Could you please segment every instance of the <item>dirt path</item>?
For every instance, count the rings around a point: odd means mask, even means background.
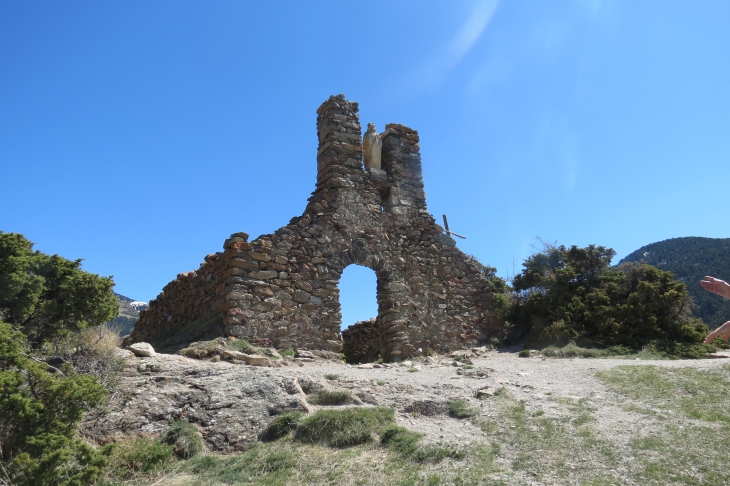
[[[356,366],[323,362],[307,363],[304,367],[282,368],[279,373],[304,381],[308,379],[315,380],[332,388],[350,389],[363,402],[396,408],[398,423],[427,434],[430,441],[468,442],[486,436],[483,432],[470,422],[450,418],[445,412],[446,402],[464,398],[481,407],[481,416],[494,417],[498,413],[492,400],[476,398],[477,391],[485,389],[493,392],[503,386],[515,399],[524,401],[527,410],[534,413],[541,410],[548,416],[559,416],[563,409],[559,399],[585,400],[586,405],[596,409],[597,426],[603,435],[618,442],[624,442],[624,432],[630,427],[633,433],[645,417],[628,414],[622,406],[626,399],[606,389],[596,376],[596,372],[620,366],[649,365],[668,368],[690,367],[700,369],[711,369],[730,361],[726,359],[684,360],[659,360],[518,358],[516,352],[485,351],[479,356],[471,355],[472,369],[454,366],[453,359],[442,357],[429,364],[414,362],[412,367],[394,364],[373,368],[369,365]],[[339,374],[335,380],[326,380],[325,375]]]

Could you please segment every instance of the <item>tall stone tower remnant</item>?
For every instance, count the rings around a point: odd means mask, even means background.
[[[205,321],[217,320],[223,323],[225,335],[234,336],[256,343],[270,343],[278,348],[307,348],[344,352],[349,363],[381,357],[387,361],[398,361],[428,347],[442,352],[472,346],[503,333],[503,321],[494,313],[491,284],[469,257],[459,250],[426,209],[418,132],[400,124],[389,124],[380,136],[370,123],[365,148],[380,155],[380,167],[374,166],[372,154],[364,157],[370,167],[363,168],[363,139],[357,104],[340,95],[332,96],[318,108],[317,184],[303,214],[272,234],[263,235],[250,242],[246,233],[234,233],[224,244],[224,251],[208,255],[198,270],[181,274],[169,284],[141,315],[127,342],[145,341]],[[351,326],[340,334],[341,319],[338,284],[344,269],[353,263],[373,269],[377,277],[378,318]]]

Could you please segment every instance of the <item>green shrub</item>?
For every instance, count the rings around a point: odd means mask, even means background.
[[[112,290],[114,283],[111,277],[102,277],[81,270],[81,259],[71,261],[57,255],[49,255],[32,249],[34,244],[20,234],[0,232],[0,313],[4,320],[26,335],[33,348],[39,348],[43,344],[93,326],[97,326],[112,320],[119,312],[119,303]]]
[[[313,404],[320,405],[339,405],[348,400],[351,396],[351,391],[347,390],[322,390],[308,397],[308,401]]]
[[[76,437],[76,428],[84,412],[101,404],[109,393],[93,376],[76,374],[71,366],[67,364],[56,373],[48,373],[46,365],[29,359],[30,351],[25,343],[25,336],[7,324],[0,322],[0,483],[3,478],[12,484],[20,486],[44,484],[53,485],[89,485],[100,475],[111,449],[94,450]]]
[[[339,378],[339,374],[325,374],[324,377],[328,380],[332,380],[330,381],[336,380]]]
[[[203,449],[203,444],[202,439],[194,425],[183,421],[174,421],[166,432],[162,434],[159,439],[161,443],[174,446],[175,455],[183,459],[187,459],[198,455]]]
[[[518,354],[518,357],[525,358],[529,358],[531,355],[531,351],[526,349],[522,349]]]
[[[619,345],[637,351],[652,342],[659,349],[671,352],[678,343],[683,346],[700,344],[709,330],[700,320],[691,317],[692,303],[685,284],[674,279],[672,274],[642,263],[624,263],[615,268],[609,265],[616,251],[606,247],[590,245],[586,248],[558,246],[545,244],[543,250],[529,257],[523,264],[523,270],[513,281],[516,298],[509,320],[519,323],[528,333],[527,344],[541,348],[550,345],[562,346],[573,341],[586,348],[606,348]],[[679,351],[688,355],[695,355],[695,348],[679,347]]]
[[[448,407],[449,413],[452,417],[459,418],[459,419],[468,418],[474,416],[478,414],[480,410],[479,408],[471,404],[468,400],[464,399],[459,399],[449,403]]]
[[[288,435],[297,428],[298,425],[301,421],[304,414],[299,411],[291,411],[274,418],[267,428],[264,434],[264,438],[268,440],[275,440]]]
[[[284,350],[280,350],[279,353],[282,357],[287,357],[291,358],[295,357],[296,353],[294,350],[290,349],[286,349]]]
[[[607,350],[610,354],[619,356],[631,354],[635,351],[630,348],[620,345],[616,345],[618,346],[612,346],[607,349]]]
[[[322,410],[305,419],[300,423],[294,436],[295,440],[307,443],[328,445],[332,447],[346,447],[366,443],[374,440],[375,436],[380,433],[385,426],[394,422],[394,409],[379,407],[373,408],[364,408],[333,410]]]

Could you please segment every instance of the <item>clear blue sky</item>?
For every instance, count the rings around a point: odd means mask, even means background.
[[[189,2],[176,0],[107,2],[7,1],[0,3],[0,231],[24,233],[41,251],[84,260],[85,270],[114,277],[118,293],[140,300],[153,299],[177,273],[197,268],[206,254],[221,250],[224,239],[233,232],[270,233],[302,213],[316,178],[316,108],[332,93],[360,102],[362,124],[400,122],[420,131],[428,208],[438,218],[447,213],[453,230],[468,237],[457,245],[506,277],[518,271],[536,236],[568,245],[600,244],[616,249],[619,258],[648,243],[680,236],[730,237],[730,3],[726,1],[549,1]],[[343,282],[345,323],[375,315],[374,277],[347,270]]]

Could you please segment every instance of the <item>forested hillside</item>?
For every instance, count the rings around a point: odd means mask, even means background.
[[[715,328],[726,321],[730,321],[730,301],[719,296],[710,293],[700,288],[699,281],[707,274],[730,282],[730,238],[723,238],[683,237],[665,240],[647,245],[630,254],[619,262],[644,262],[663,270],[671,271],[676,278],[684,281],[696,305],[693,314],[701,318],[711,328]]]

